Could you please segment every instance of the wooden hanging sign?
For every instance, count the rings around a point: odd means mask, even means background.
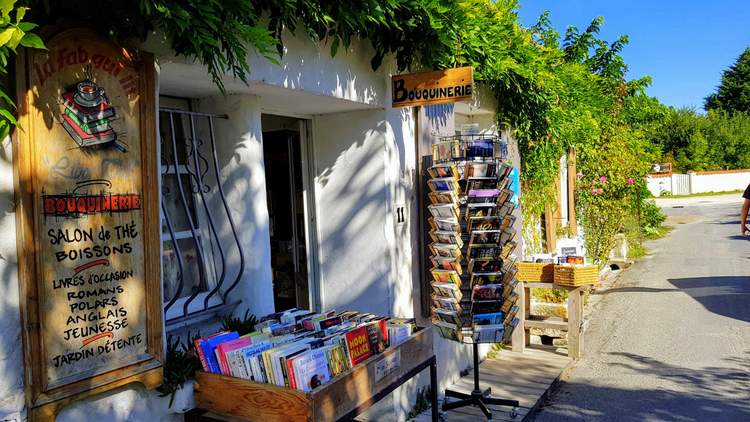
[[[436,71],[398,75],[392,76],[392,107],[399,107],[446,103],[469,100],[472,98],[473,88],[473,67],[462,67]]]
[[[18,209],[18,239],[28,408],[33,420],[50,420],[67,402],[138,380],[152,388],[162,383],[162,316],[159,251],[159,199],[157,188],[154,63],[152,55],[132,52],[101,39],[88,30],[68,30],[47,41],[48,50],[27,51],[20,56],[17,82],[20,130],[15,131],[14,155]]]

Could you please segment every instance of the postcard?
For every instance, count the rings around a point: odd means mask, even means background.
[[[500,284],[488,284],[486,285],[477,285],[473,287],[472,292],[472,301],[493,300],[501,300],[503,297],[503,286]]]
[[[433,282],[431,285],[433,291],[436,295],[452,299],[456,301],[460,302],[463,296],[459,287],[452,283],[443,283]]]
[[[465,176],[467,179],[474,178],[492,178],[494,179],[497,175],[497,163],[470,163],[466,165],[465,172]]]
[[[504,222],[504,220],[497,217],[475,217],[469,219],[468,224],[468,232],[477,231],[498,230],[502,229],[502,225]]]
[[[473,246],[476,245],[498,245],[501,240],[501,230],[476,230],[471,232],[469,244]]]
[[[428,209],[433,217],[442,218],[457,218],[457,211],[456,207],[452,204],[433,204],[428,206]]]
[[[481,273],[497,273],[502,271],[502,260],[494,259],[471,259],[469,262],[469,271],[474,274]]]

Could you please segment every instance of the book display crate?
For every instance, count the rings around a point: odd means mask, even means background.
[[[433,350],[433,329],[429,327],[417,331],[403,342],[367,359],[325,384],[319,386],[308,392],[224,375],[202,372],[196,373],[195,397],[198,408],[219,415],[242,420],[262,422],[314,422],[351,420],[404,383],[425,369],[430,368],[433,408],[433,421],[438,421],[437,400],[436,360]]]
[[[515,243],[513,192],[510,188],[512,166],[504,160],[507,146],[498,136],[473,135],[442,138],[433,145],[433,166],[428,169],[429,211],[431,276],[430,285],[432,292],[432,319],[442,337],[464,343],[496,343],[508,340],[517,320],[517,295],[514,291],[516,284]]]
[[[456,342],[472,344],[473,357],[474,387],[470,394],[446,389],[442,409],[446,411],[468,406],[477,406],[490,421],[492,415],[487,405],[511,406],[511,418],[519,405],[518,401],[491,397],[490,391],[479,387],[479,353],[478,344],[508,342],[514,327],[519,324],[516,287],[514,211],[514,194],[510,185],[514,168],[503,159],[507,156],[507,145],[497,136],[475,135],[440,138],[433,146],[433,164],[428,170],[430,244],[432,321],[442,337]]]

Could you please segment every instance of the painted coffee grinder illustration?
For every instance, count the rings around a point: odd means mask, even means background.
[[[117,134],[110,124],[115,117],[115,108],[111,105],[103,87],[94,82],[87,68],[86,78],[76,83],[62,94],[61,103],[61,123],[67,132],[80,148],[85,149],[95,146],[104,147],[112,146],[126,153],[126,148],[124,144],[118,141]]]

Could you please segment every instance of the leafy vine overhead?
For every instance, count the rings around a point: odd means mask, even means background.
[[[38,25],[24,21],[28,8],[15,6],[16,0],[0,0],[0,77],[3,81],[0,85],[0,141],[4,140],[11,128],[17,124],[14,114],[16,106],[6,91],[6,82],[8,75],[8,69],[10,62],[18,47],[37,48],[45,48],[40,37],[32,32]]]
[[[223,91],[222,79],[228,75],[245,81],[251,71],[247,58],[248,54],[258,54],[276,62],[283,54],[284,31],[329,43],[331,55],[335,55],[356,40],[368,41],[373,51],[371,66],[377,69],[388,55],[394,56],[399,70],[439,69],[467,65],[475,67],[475,77],[492,91],[497,100],[497,120],[500,128],[512,130],[518,140],[521,153],[524,214],[538,217],[546,205],[555,203],[554,182],[559,172],[560,157],[571,147],[577,148],[579,166],[592,177],[603,175],[620,183],[623,175],[642,186],[653,151],[643,134],[653,124],[639,107],[659,102],[643,94],[650,79],[626,80],[627,67],[620,54],[627,42],[627,37],[621,37],[610,43],[597,38],[603,19],[596,17],[584,31],[570,26],[562,37],[552,28],[549,14],[543,14],[536,25],[524,28],[518,21],[516,0],[369,0],[347,1],[309,0],[83,0],[70,1],[27,0],[32,21],[44,26],[79,24],[90,26],[117,41],[143,40],[150,31],[159,30],[169,38],[174,52],[204,64],[216,85]],[[609,144],[618,146],[609,156],[602,153]]]

